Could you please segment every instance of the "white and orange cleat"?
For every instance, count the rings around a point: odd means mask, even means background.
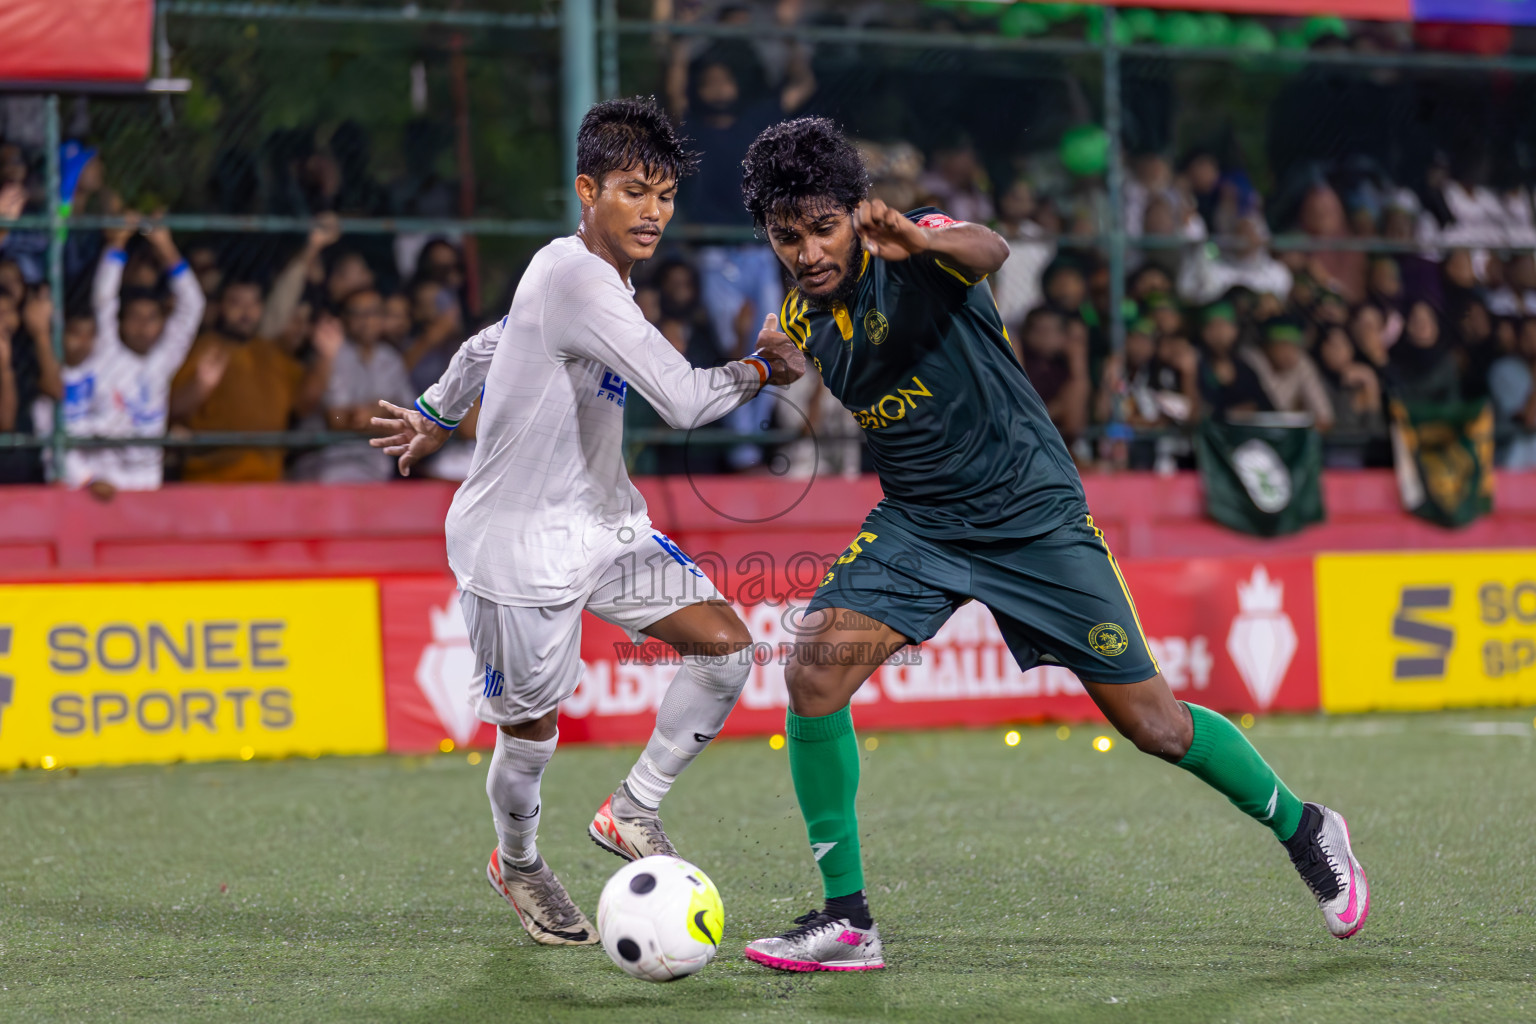
[[[630,798],[621,783],[620,787],[601,805],[589,827],[589,835],[598,846],[628,861],[656,855],[678,857],[677,851],[665,833],[657,811],[644,808]]]
[[[487,877],[491,887],[511,905],[523,927],[536,942],[549,945],[582,945],[595,944],[600,940],[597,931],[571,898],[551,869],[540,859],[536,870],[525,872],[508,867],[504,872],[498,847],[493,849],[487,868]]]
[[[1338,939],[1350,938],[1363,927],[1370,910],[1370,893],[1365,871],[1353,854],[1347,824],[1340,814],[1320,804],[1304,803],[1303,816],[1295,835],[1284,843],[1295,867],[1319,903],[1329,932]]]

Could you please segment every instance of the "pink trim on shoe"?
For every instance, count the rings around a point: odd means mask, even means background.
[[[833,971],[857,971],[883,969],[885,964],[850,965],[824,964],[808,961],[795,961],[764,954],[748,947],[744,951],[747,958],[774,969],[798,972]]]
[[[1362,884],[1365,892],[1358,919],[1349,931],[1338,936],[1341,940],[1351,937],[1362,929],[1369,914],[1370,906],[1370,888],[1362,866],[1358,872],[1358,883],[1356,868],[1357,862],[1352,853],[1352,843],[1347,822],[1343,815],[1335,811],[1344,829],[1349,852],[1351,877],[1351,900],[1353,904],[1357,884]],[[1343,915],[1339,915],[1341,921],[1345,921]]]

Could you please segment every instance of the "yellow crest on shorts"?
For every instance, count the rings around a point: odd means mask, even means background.
[[[1124,629],[1115,623],[1102,623],[1093,627],[1088,633],[1088,643],[1093,650],[1106,657],[1116,657],[1128,648],[1128,638]]]
[[[886,339],[889,329],[889,323],[882,313],[876,309],[871,309],[865,316],[863,321],[867,339],[873,345],[879,345]]]

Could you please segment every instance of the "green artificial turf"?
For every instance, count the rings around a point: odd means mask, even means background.
[[[1004,729],[882,735],[867,757],[861,801],[870,892],[891,967],[880,973],[799,976],[773,973],[742,958],[744,940],[780,930],[816,902],[816,878],[792,797],[786,756],[761,740],[718,742],[682,780],[663,810],[678,848],[713,876],[726,901],[726,940],[718,959],[698,976],[665,986],[630,980],[598,948],[536,948],[483,879],[494,838],[479,767],[462,754],[0,774],[0,1021],[735,1021],[739,1020],[1492,1021],[1536,1019],[1536,744],[1530,710],[1438,715],[1261,719],[1250,735],[1299,794],[1343,810],[1372,883],[1372,917],[1359,937],[1337,942],[1271,836],[1186,774],[1119,744],[1104,754],[1089,746],[1098,729],[1025,728],[1016,748],[1004,745]],[[545,783],[541,849],[589,914],[617,860],[586,840],[587,818],[628,767],[635,750],[569,747],[557,754]]]

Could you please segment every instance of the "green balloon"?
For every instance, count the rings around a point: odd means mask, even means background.
[[[1106,132],[1099,125],[1083,124],[1069,129],[1063,134],[1059,148],[1059,157],[1064,168],[1074,176],[1083,177],[1102,174],[1107,167],[1110,141]]]
[[[1287,29],[1280,32],[1278,38],[1278,47],[1282,50],[1305,50],[1308,46],[1308,41],[1302,31],[1295,29]]]
[[[1204,37],[1203,45],[1210,47],[1223,47],[1228,45],[1232,37],[1233,27],[1231,19],[1225,14],[1218,12],[1208,12],[1197,16],[1202,26]]]
[[[1132,8],[1121,11],[1116,19],[1117,26],[1121,24],[1125,25],[1133,40],[1140,40],[1151,39],[1156,36],[1158,21],[1157,15],[1152,11],[1144,8]]]
[[[1320,15],[1309,18],[1304,22],[1301,31],[1307,43],[1311,44],[1324,37],[1333,36],[1342,39],[1349,39],[1349,34],[1346,24],[1342,18],[1335,16],[1324,16]]]
[[[1205,44],[1205,31],[1200,19],[1194,14],[1175,11],[1160,18],[1156,34],[1159,42],[1166,46],[1173,47],[1198,48]]]
[[[996,18],[1001,12],[1001,8],[998,4],[979,0],[968,0],[961,4],[962,9],[973,16],[981,19]]]
[[[1041,14],[1048,23],[1053,24],[1064,22],[1079,16],[1082,12],[1083,5],[1075,3],[1065,3],[1052,2],[1048,3],[1035,3],[1029,4]]]
[[[1088,42],[1097,44],[1103,40],[1103,9],[1097,9],[1092,12],[1087,24],[1085,36]],[[1114,43],[1121,46],[1130,45],[1135,41],[1132,27],[1123,16],[1116,16],[1114,23]]]
[[[1229,43],[1235,48],[1252,52],[1272,52],[1276,47],[1276,41],[1273,33],[1264,25],[1256,21],[1246,20],[1236,25]]]
[[[998,32],[1001,36],[1015,38],[1042,34],[1049,30],[1050,26],[1032,4],[1016,3],[1007,9],[1001,16],[998,22]]]

